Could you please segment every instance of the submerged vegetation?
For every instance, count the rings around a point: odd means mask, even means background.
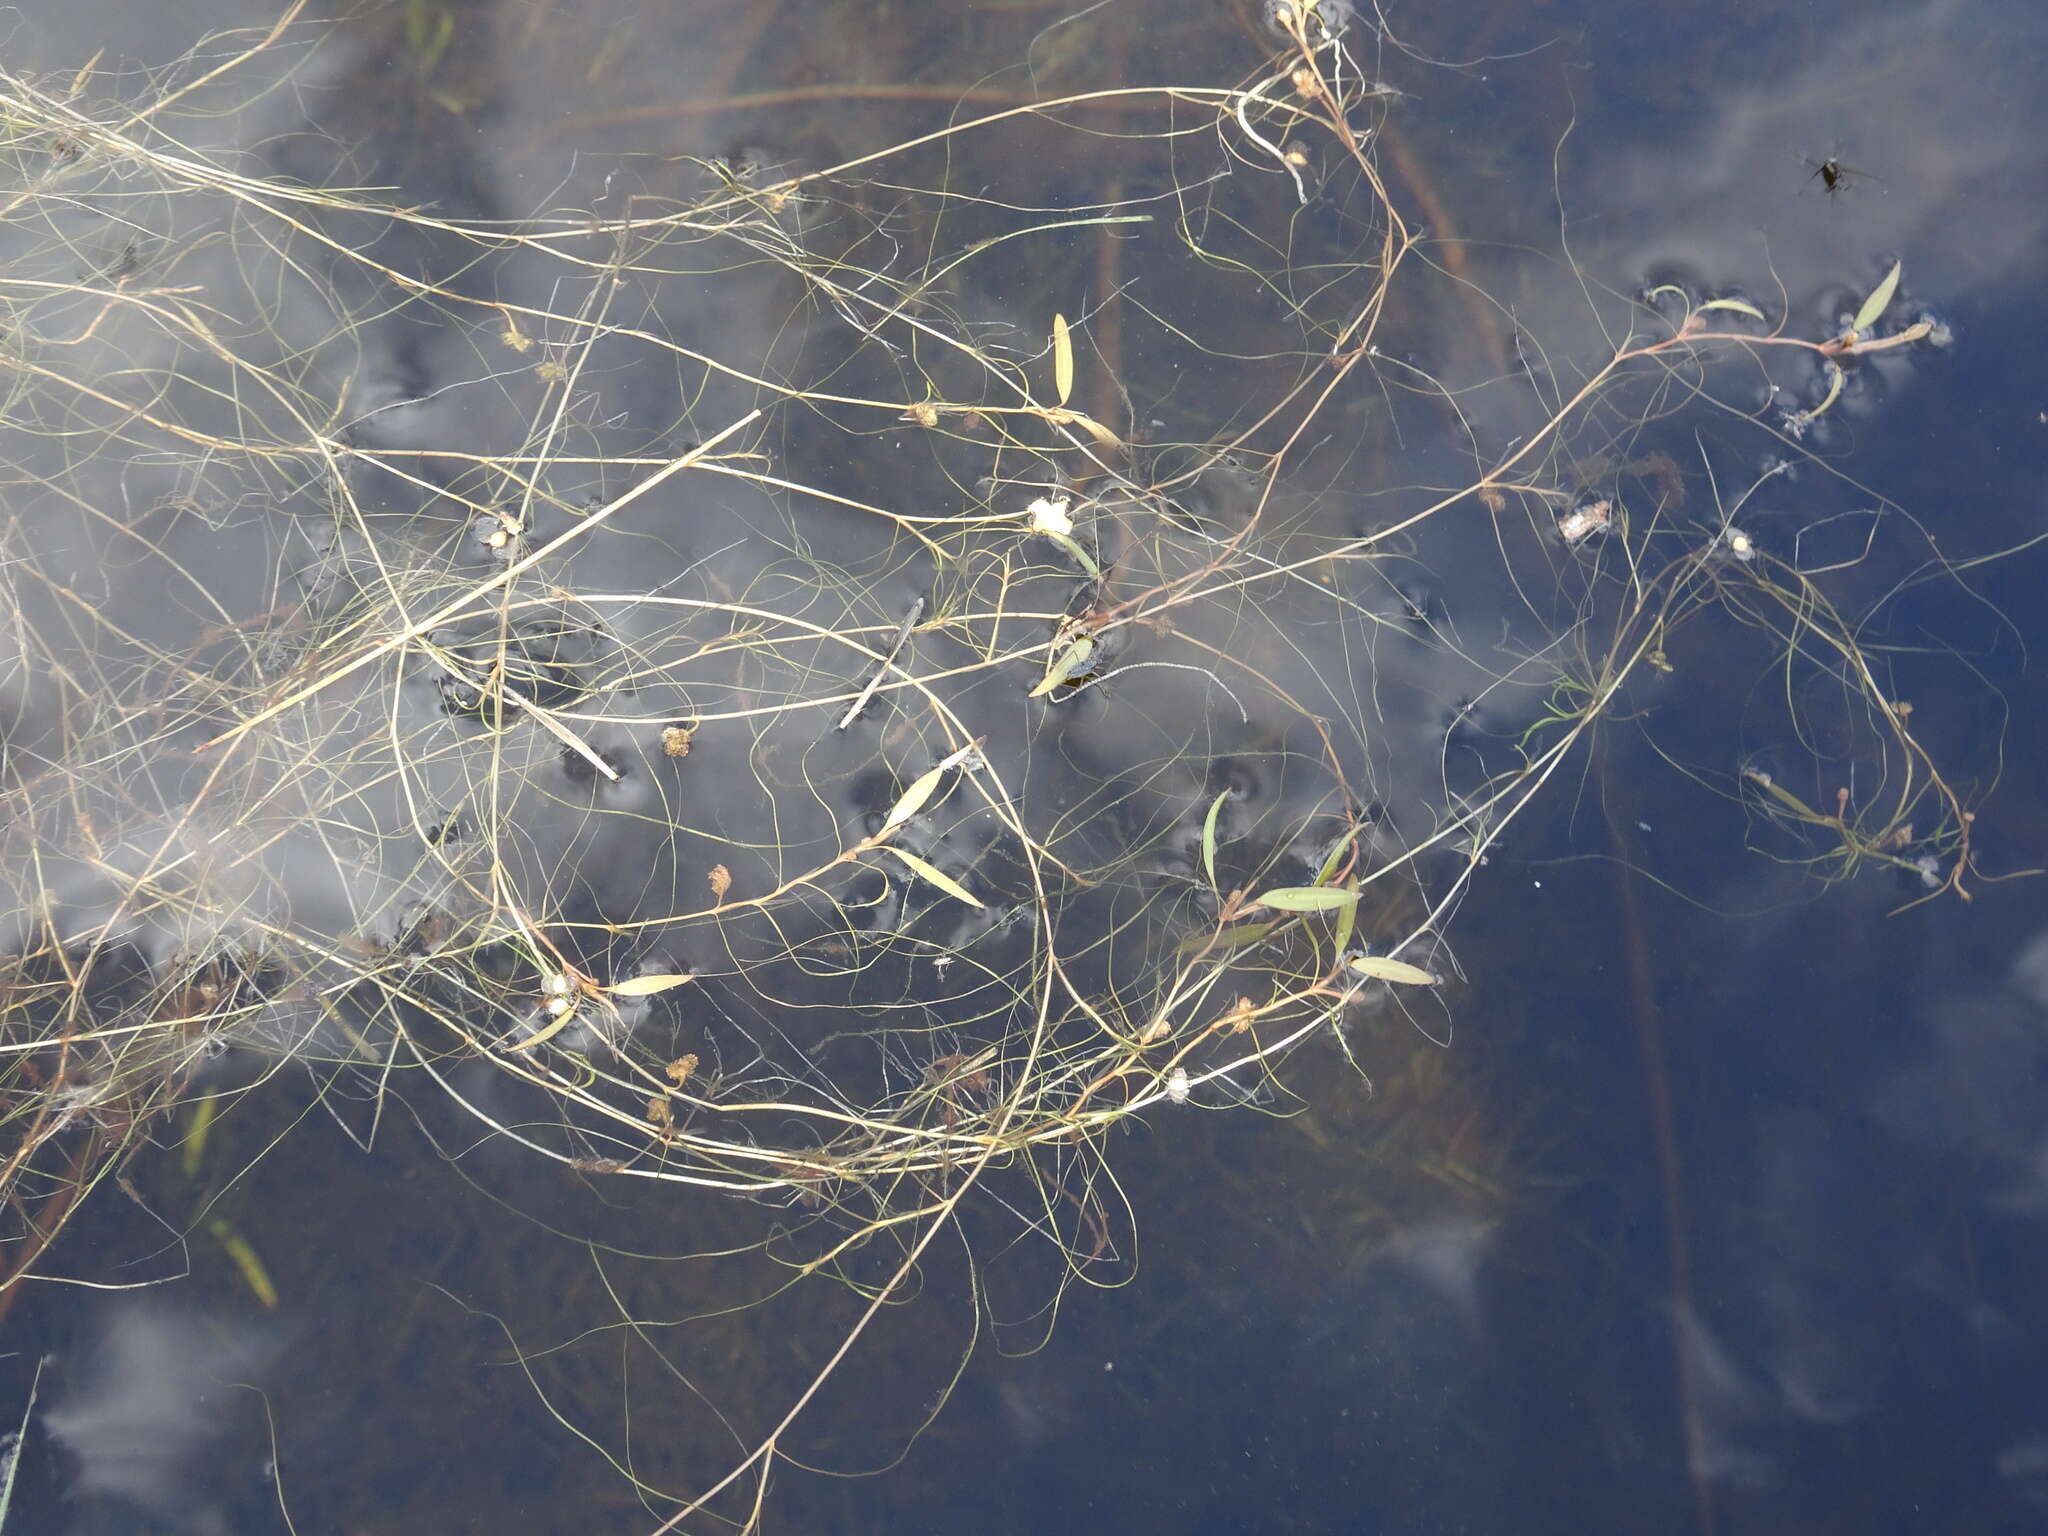
[[[1802,333],[1788,300],[1580,281],[1606,349],[1568,358],[1484,290],[1400,134],[1412,102],[1378,78],[1390,33],[1328,0],[1213,17],[1244,77],[1142,84],[1143,57],[1098,85],[1004,102],[963,86],[940,126],[823,156],[593,153],[530,205],[379,143],[476,114],[492,48],[457,9],[411,3],[328,24],[298,3],[273,27],[214,39],[175,69],[0,79],[0,368],[5,370],[5,986],[0,1061],[6,1295],[50,1262],[88,1194],[205,1138],[235,1101],[280,1074],[365,1146],[396,1102],[453,1135],[441,1105],[603,1208],[691,1233],[692,1312],[710,1320],[801,1285],[814,1330],[780,1408],[708,1438],[650,1410],[576,1424],[662,1531],[752,1517],[800,1416],[937,1263],[980,1273],[1035,1247],[1048,1292],[1127,1276],[1135,1226],[1109,1162],[1121,1123],[1201,1107],[1281,1114],[1303,1053],[1349,1055],[1352,1021],[1388,1009],[1439,1039],[1458,983],[1454,917],[1510,826],[1581,794],[1595,737],[1632,734],[1749,814],[1755,844],[1830,881],[1884,868],[1913,900],[1969,896],[1983,881],[1973,809],[1986,788],[1953,770],[1914,693],[1974,680],[1890,617],[1927,583],[1961,581],[1910,515],[1851,482],[1826,436],[1866,373],[1940,340],[1891,263],[1831,325]],[[605,1279],[615,1327],[714,1405],[720,1382]],[[1032,41],[1039,71],[1103,50],[1114,16],[1087,11]],[[261,1241],[216,1219],[209,1232],[258,1297],[276,1290]],[[576,1228],[552,1182],[541,1221]]]

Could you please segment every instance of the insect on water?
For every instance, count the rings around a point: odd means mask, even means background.
[[[1822,160],[1804,158],[1804,163],[1812,170],[1806,182],[1819,181],[1830,200],[1835,200],[1846,190],[1860,182],[1878,180],[1874,176],[1844,163],[1838,154],[1832,153]]]

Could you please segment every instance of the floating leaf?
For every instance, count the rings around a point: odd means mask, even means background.
[[[1082,635],[1071,644],[1028,695],[1034,698],[1044,696],[1067,681],[1084,666],[1094,650],[1095,642],[1092,636]]]
[[[1100,445],[1113,450],[1120,450],[1125,446],[1120,438],[1110,429],[1084,413],[1064,408],[1058,408],[1039,412],[1052,425],[1078,425],[1088,432]]]
[[[616,984],[609,990],[614,997],[643,997],[657,994],[691,982],[695,979],[692,973],[657,973],[633,977]]]
[[[1790,418],[1795,431],[1801,430],[1829,409],[1840,395],[1844,382],[1844,371],[1831,360],[1823,364],[1830,384],[1825,396],[1819,404]]]
[[[564,1006],[558,1013],[554,1013],[540,1029],[511,1048],[517,1052],[530,1051],[549,1041],[577,1020],[578,1014],[574,1007]]]
[[[890,843],[886,848],[919,876],[955,898],[976,908],[981,908],[985,905],[963,886],[928,862]]]
[[[1722,298],[1705,302],[1699,306],[1699,312],[1722,310],[1735,312],[1767,323],[1766,317],[1760,309],[1744,300],[1728,298]]]
[[[1072,347],[1068,324],[1063,314],[1055,313],[1052,324],[1052,345],[1056,399],[1061,406],[1065,406],[1071,394],[1074,366]]]
[[[1255,899],[1255,904],[1286,912],[1305,913],[1332,911],[1355,905],[1359,899],[1359,892],[1339,888],[1311,886],[1277,888],[1264,892]]]
[[[945,774],[947,765],[941,764],[929,769],[910,785],[887,815],[881,831],[886,833],[910,820],[929,801]]]
[[[1215,797],[1206,814],[1202,834],[1202,856],[1206,876],[1213,890],[1218,887],[1215,867],[1216,847],[1216,831],[1219,814],[1223,805],[1232,793],[1227,787]]]
[[[1114,450],[1121,450],[1124,446],[1123,442],[1111,429],[1087,415],[1076,413],[1077,422],[1101,445]]]
[[[1875,324],[1889,306],[1895,294],[1901,274],[1902,262],[1895,261],[1891,269],[1865,300],[1849,327],[1849,331],[1860,334]]]
[[[1383,957],[1369,956],[1356,956],[1349,961],[1350,968],[1359,975],[1374,979],[1402,985],[1435,986],[1441,979],[1435,974],[1405,962]]]

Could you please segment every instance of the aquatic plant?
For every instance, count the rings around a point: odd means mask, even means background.
[[[1761,513],[1795,466],[1840,478],[1812,441],[1857,369],[1931,341],[1889,268],[1839,330],[1799,334],[1788,305],[1661,285],[1585,295],[1610,345],[1566,363],[1487,297],[1399,134],[1405,100],[1369,69],[1368,28],[1328,1],[1269,5],[1250,76],[1235,83],[1110,84],[1006,104],[808,168],[701,156],[596,158],[531,210],[412,200],[408,166],[377,160],[361,28],[411,62],[391,91],[406,110],[461,116],[475,40],[439,7],[375,8],[350,30],[307,20],[303,0],[272,27],[212,42],[171,73],[0,80],[7,529],[6,987],[0,1061],[9,1292],[40,1264],[84,1197],[171,1134],[193,1149],[254,1083],[287,1071],[366,1144],[390,1101],[456,1104],[491,1138],[610,1197],[720,1206],[716,1230],[776,1278],[841,1282],[818,1365],[721,1471],[664,1479],[595,1428],[664,1531],[713,1501],[746,1520],[801,1413],[945,1244],[995,1215],[1083,1284],[1127,1274],[1132,1224],[1109,1165],[1110,1133],[1134,1117],[1281,1094],[1303,1051],[1348,1053],[1350,1021],[1392,1007],[1436,1033],[1458,978],[1452,919],[1505,832],[1578,777],[1600,732],[1659,730],[1658,700],[1782,683],[1784,737],[1824,706],[1861,776],[1829,801],[1742,757],[1672,759],[1769,825],[1773,852],[1843,878],[1877,864],[1963,898],[1981,878],[1970,802],[1921,735],[1872,618],[1918,582],[1959,580],[1901,510],[1879,503],[1843,558],[1801,547],[1835,512]],[[1452,326],[1478,369],[1456,386],[1419,359],[1419,338]],[[1732,404],[1745,370],[1807,392],[1776,419]],[[1075,198],[1047,169],[1078,153],[1111,157],[1101,198]],[[1174,252],[1172,288],[1127,282],[1130,241]],[[272,1286],[258,1240],[214,1233],[254,1290]],[[1740,494],[1721,496],[1712,469],[1769,456]],[[1724,441],[1673,456],[1702,420]]]

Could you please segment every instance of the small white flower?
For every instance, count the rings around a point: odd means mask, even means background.
[[[1169,1075],[1166,1084],[1167,1096],[1172,1103],[1179,1105],[1187,1103],[1190,1092],[1190,1080],[1185,1068],[1175,1067]]]
[[[1055,499],[1043,497],[1034,500],[1027,509],[1027,516],[1032,532],[1070,536],[1074,526],[1070,514],[1071,499],[1063,496]]]

